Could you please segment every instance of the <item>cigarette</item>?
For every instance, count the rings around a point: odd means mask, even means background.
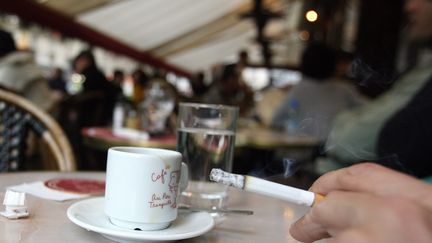
[[[210,180],[247,191],[249,191],[267,196],[274,197],[286,201],[297,204],[311,207],[321,201],[325,197],[320,194],[284,185],[268,181],[251,176],[241,175],[226,172],[220,169],[212,169],[210,175]]]

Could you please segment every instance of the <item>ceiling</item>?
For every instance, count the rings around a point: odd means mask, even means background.
[[[256,33],[255,27],[252,20],[239,18],[240,14],[250,11],[252,7],[252,0],[141,0],[88,0],[84,1],[68,0],[34,0],[73,18],[78,22],[111,37],[140,51],[145,51],[183,69],[193,72],[209,68],[218,63],[236,60],[237,53],[242,50],[248,50],[252,62],[258,64],[262,63],[260,47],[254,40]],[[299,51],[300,40],[296,35],[292,36],[299,20],[298,12],[302,1],[298,0],[263,0],[267,9],[284,13],[285,17],[281,19],[272,21],[268,24],[265,31],[267,36],[277,37],[277,41],[272,44],[273,56],[273,62],[277,65],[290,65],[295,64]]]

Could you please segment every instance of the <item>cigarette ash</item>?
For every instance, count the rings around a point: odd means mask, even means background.
[[[213,181],[238,188],[243,189],[244,185],[244,180],[245,180],[244,176],[230,173],[224,171],[220,169],[212,169],[210,175],[210,180]]]

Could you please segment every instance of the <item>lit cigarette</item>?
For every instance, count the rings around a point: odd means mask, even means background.
[[[322,195],[308,191],[263,180],[255,177],[249,176],[245,176],[226,172],[220,169],[212,169],[210,175],[210,180],[230,186],[260,194],[267,196],[273,197],[297,204],[302,205],[308,206],[312,206],[320,201],[324,198]]]

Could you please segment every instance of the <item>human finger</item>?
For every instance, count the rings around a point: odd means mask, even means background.
[[[332,191],[338,190],[343,191],[363,192],[381,196],[397,196],[422,201],[426,204],[431,204],[432,196],[432,186],[421,181],[413,177],[395,171],[373,163],[363,163],[352,166],[328,173],[322,176],[315,181],[310,189],[312,191],[325,195]]]
[[[354,228],[356,229],[352,229],[341,232],[340,234],[332,238],[327,240],[327,243],[344,243],[348,242],[353,243],[369,243],[374,242],[369,235],[369,233],[360,228]]]
[[[301,241],[302,242],[313,242],[317,240],[330,237],[330,236],[326,229],[323,225],[316,222],[314,222],[314,220],[310,214],[306,214],[306,215],[300,218],[297,222],[292,225],[291,226],[289,230],[290,234],[296,239]]]
[[[310,211],[298,221],[291,226],[290,231],[291,235],[296,239],[303,242],[311,242],[325,238],[331,237],[331,239],[337,242],[391,242],[397,243],[401,242],[431,242],[432,236],[432,210],[423,206],[416,201],[400,197],[391,197],[375,196],[368,193],[364,193],[341,191],[335,191],[329,193],[325,199],[318,204],[312,207]],[[354,237],[348,241],[343,241],[349,237]]]
[[[371,205],[375,205],[370,202],[374,200],[372,195],[349,192],[331,192],[323,201],[311,208],[311,209],[307,214],[292,225],[290,229],[291,235],[296,239],[303,242],[311,242],[332,236],[347,228],[358,225],[365,220],[366,214],[371,213],[376,209],[371,208]]]

